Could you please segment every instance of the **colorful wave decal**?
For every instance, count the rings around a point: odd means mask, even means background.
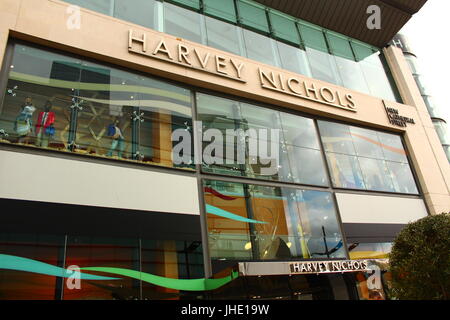
[[[210,187],[206,187],[205,186],[204,191],[212,194],[215,196],[228,201],[235,200],[238,198],[221,194],[221,193]]]
[[[128,269],[105,267],[88,267],[86,268],[81,268],[82,270],[98,272],[102,272],[125,276],[131,278],[156,285],[158,286],[181,291],[203,291],[214,290],[230,282],[238,277],[238,273],[234,272],[228,277],[217,279],[177,279],[158,276],[151,274]]]
[[[108,267],[88,267],[79,269],[86,271],[101,272],[124,276],[142,281],[166,288],[183,291],[207,291],[217,289],[239,277],[238,272],[234,272],[226,277],[218,279],[176,279],[163,277],[128,269]],[[121,278],[108,277],[76,272],[34,260],[26,258],[8,255],[0,254],[0,269],[29,272],[51,276],[68,278],[69,277],[78,278],[82,280],[95,280],[99,281],[114,280],[124,280]]]
[[[237,221],[242,222],[257,224],[267,224],[267,222],[260,221],[246,218],[243,217],[229,212],[219,208],[213,206],[208,204],[206,204],[206,209],[207,213],[208,213],[219,216],[229,219]]]
[[[8,255],[0,254],[0,269],[4,269],[29,272],[58,277],[68,278],[69,277],[75,277],[84,280],[120,280],[117,278],[106,277],[100,276],[87,274],[75,272],[71,270],[65,269],[38,261],[26,258]]]

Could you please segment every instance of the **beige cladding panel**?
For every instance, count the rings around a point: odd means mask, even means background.
[[[376,196],[337,193],[336,196],[340,214],[343,223],[362,223],[385,224],[406,224],[427,216],[427,211],[423,200],[419,199],[401,198],[396,197]]]
[[[81,205],[159,212],[164,212],[195,215],[199,215],[199,204],[197,194],[197,178],[121,167],[92,163],[84,161],[63,159],[52,157],[5,151],[0,151],[0,198],[35,201]]]
[[[428,129],[432,127],[426,116],[424,106],[417,99],[417,93],[412,90],[412,80],[401,76],[407,66],[404,58],[394,50],[387,51],[386,55],[403,97],[410,106],[389,101],[389,106],[398,109],[402,116],[414,119],[417,124],[408,124],[406,128],[397,127],[390,124],[382,100],[338,86],[309,78],[198,44],[181,39],[91,11],[82,9],[80,29],[69,29],[66,24],[69,17],[67,12],[68,4],[57,0],[1,0],[0,5],[0,56],[4,55],[2,42],[9,31],[12,36],[104,61],[136,70],[216,91],[247,98],[316,115],[342,120],[348,122],[405,134],[406,141],[423,190],[430,200],[428,206],[433,214],[438,212],[438,203],[434,204],[432,199],[439,198],[439,208],[446,207],[450,210],[450,166],[444,160],[445,156],[438,148],[438,142]],[[137,38],[145,35],[148,42],[148,56],[128,51],[130,29]],[[299,83],[314,86],[323,96],[318,99],[307,99],[291,94],[299,89]],[[323,103],[325,98],[339,105],[349,93],[356,106],[353,111]],[[272,80],[273,84],[264,77],[264,87],[272,85],[271,89],[264,88],[261,82],[261,69]],[[157,58],[151,56],[162,40],[165,42],[156,51]],[[239,71],[240,78],[232,61],[238,65],[243,64]],[[134,41],[133,48],[139,50],[141,45]],[[164,51],[169,51],[172,59]]]

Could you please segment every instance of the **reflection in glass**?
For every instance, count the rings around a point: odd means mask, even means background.
[[[322,156],[322,152],[319,150],[305,148],[288,145],[287,147],[291,170],[292,174],[292,178],[295,183],[324,186],[328,185],[328,181],[326,173],[325,166]]]
[[[279,66],[278,57],[275,46],[275,41],[265,36],[249,30],[243,29],[243,33],[247,55],[248,58],[254,60],[270,65],[275,66]]]
[[[382,62],[380,58],[380,52],[367,58],[359,63],[362,69],[369,88],[372,95],[378,97],[382,97],[385,99],[393,101],[397,101],[388,77],[385,70]]]
[[[368,157],[378,159],[383,159],[383,153],[379,139],[376,131],[351,126],[350,128],[350,132],[356,152],[358,156]]]
[[[400,136],[395,135],[381,132],[377,132],[378,137],[381,144],[384,157],[385,160],[395,161],[397,162],[408,163],[405,151]]]
[[[277,48],[281,63],[281,67],[287,70],[310,77],[312,76],[311,72],[305,51],[297,47],[291,46],[279,41],[276,41]]]
[[[394,192],[392,181],[386,166],[386,161],[382,160],[359,157],[358,159],[364,179],[366,187],[369,190],[379,191]]]
[[[232,53],[238,55],[245,56],[243,47],[242,32],[240,28],[231,24],[209,17],[205,17],[207,37],[207,45],[214,48]]]
[[[164,32],[180,38],[188,40],[199,43],[204,43],[203,39],[202,30],[203,16],[197,13],[165,2],[164,5]]]
[[[326,152],[329,167],[333,184],[336,187],[354,189],[365,189],[365,185],[362,176],[361,169],[358,162],[357,157],[340,154]]]
[[[114,13],[114,17],[140,25],[152,29],[156,30],[157,22],[158,17],[156,7],[157,3],[156,0],[134,0],[132,3],[128,0],[114,0],[115,8]]]
[[[418,194],[419,193],[412,173],[410,168],[407,163],[401,163],[386,161],[387,166],[391,174],[393,185],[395,192],[414,194]]]
[[[40,147],[61,150],[66,148],[69,134],[72,101],[75,91],[79,88],[80,68],[81,63],[79,60],[21,45],[16,45],[10,70],[7,91],[0,112],[0,129],[4,130],[7,135],[1,137],[6,141],[28,145],[34,145]]]
[[[100,64],[84,61],[26,46],[16,45],[10,69],[7,94],[0,110],[0,129],[5,132],[1,141],[57,150],[69,150],[80,154],[128,160],[136,160],[166,166],[172,166],[172,147],[178,142],[172,142],[172,132],[178,129],[191,132],[192,128],[191,94],[189,90],[160,81]],[[193,167],[187,163],[178,167]],[[186,158],[193,158],[193,154],[186,154]],[[192,149],[184,152],[192,153]]]
[[[214,181],[205,181],[205,195],[206,209],[208,213],[208,225],[211,255],[216,259],[252,259],[263,260],[272,259],[317,258],[325,258],[346,257],[339,225],[337,221],[335,207],[330,193],[326,192],[298,190],[299,189],[271,187]]]
[[[64,236],[56,236],[40,234],[13,234],[1,232],[0,235],[0,255],[6,255],[21,258],[25,258],[55,266],[63,267]],[[0,300],[48,300],[59,299],[61,295],[60,290],[57,290],[57,277],[31,272],[2,269],[0,271]],[[21,263],[18,268],[23,266]]]
[[[195,241],[157,240],[142,240],[141,249],[141,264],[142,272],[166,278],[175,279],[199,279],[204,278],[203,263],[203,258],[201,242]],[[142,282],[142,300],[149,300],[195,299],[197,295],[195,292],[181,291],[157,286],[146,282]]]
[[[370,94],[370,91],[365,79],[361,68],[359,64],[354,61],[347,58],[339,57],[340,56],[335,56],[337,67],[341,80],[342,78],[343,85],[347,88],[351,89],[368,94]]]
[[[331,83],[338,85],[342,85],[341,80],[338,73],[335,61],[332,55],[312,48],[306,47],[306,53],[308,57],[313,78]]]
[[[330,152],[334,152],[352,155],[356,154],[356,153],[350,133],[349,126],[332,122],[318,121],[318,124],[320,131],[321,138],[324,146],[325,151]]]
[[[92,1],[80,0],[66,0],[66,2],[72,3],[72,4],[98,12],[108,15],[112,15],[113,10],[114,6],[114,0],[96,0]]]

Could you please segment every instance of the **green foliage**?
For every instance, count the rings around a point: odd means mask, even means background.
[[[450,300],[450,213],[445,213],[439,215],[429,216],[407,225],[400,233],[394,242],[390,258],[390,268],[392,272],[392,293],[396,298],[404,300]]]

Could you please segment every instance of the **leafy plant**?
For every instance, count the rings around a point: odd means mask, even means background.
[[[439,215],[429,216],[407,225],[399,234],[393,244],[392,251],[390,255],[390,269],[392,273],[392,284],[391,294],[398,299],[411,300],[450,300],[450,213],[444,213]]]

